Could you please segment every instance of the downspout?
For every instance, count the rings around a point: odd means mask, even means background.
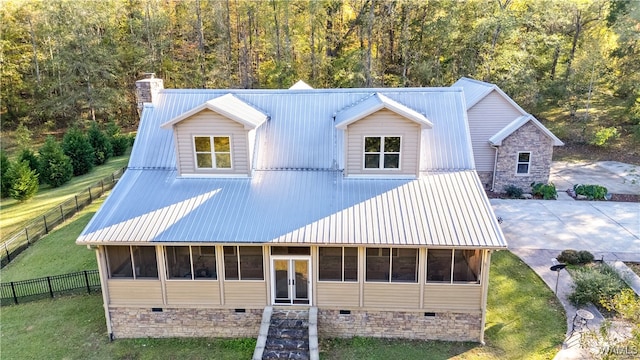
[[[494,192],[495,190],[495,185],[497,169],[498,152],[499,146],[493,145],[490,146],[495,150],[494,165],[493,173],[492,178],[492,183],[490,191]]]

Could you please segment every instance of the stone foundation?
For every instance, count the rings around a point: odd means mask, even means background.
[[[490,190],[492,185],[493,176],[493,172],[485,172],[477,171],[477,173],[482,184],[485,190]]]
[[[184,308],[164,308],[160,311],[154,311],[150,308],[109,308],[111,319],[113,338],[133,338],[150,337],[154,338],[173,337],[221,337],[226,338],[257,337],[261,323],[263,309],[246,309],[246,313],[238,312],[233,309],[206,309]]]
[[[356,336],[387,338],[399,338],[425,340],[465,341],[480,341],[481,329],[482,322],[480,313],[475,314],[463,313],[438,312],[433,316],[425,316],[425,312],[377,311],[356,311],[352,310],[350,314],[340,314],[340,310],[334,310],[318,309],[318,333],[320,338],[346,338]]]

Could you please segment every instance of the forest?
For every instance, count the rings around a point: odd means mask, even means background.
[[[632,0],[301,0],[54,0],[4,0],[1,12],[0,95],[3,134],[22,125],[37,133],[55,132],[74,124],[115,122],[120,126],[135,129],[138,118],[134,97],[134,82],[150,71],[164,79],[166,88],[287,88],[300,79],[317,88],[354,87],[403,87],[448,86],[463,76],[495,83],[527,110],[537,116],[569,144],[614,145],[619,138],[634,140],[623,144],[637,147],[640,137],[640,2]]]

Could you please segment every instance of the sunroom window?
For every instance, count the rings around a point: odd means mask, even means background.
[[[258,246],[224,246],[224,254],[225,280],[264,280],[263,263],[263,256],[262,247]]]
[[[366,248],[366,281],[371,282],[417,282],[418,249],[390,248]]]
[[[194,136],[194,145],[196,160],[196,166],[200,169],[231,169],[231,157],[230,136]]]
[[[451,249],[430,249],[427,253],[427,282],[436,283],[479,283],[482,257],[482,252],[478,249],[473,250]]]
[[[397,136],[391,137],[372,137],[368,136],[364,138],[364,169],[400,169],[400,160],[401,138]]]
[[[107,246],[106,249],[107,262],[109,270],[109,274],[111,278],[118,278],[141,279],[145,278],[152,279],[158,279],[158,274],[155,247],[151,246]]]
[[[213,246],[166,246],[165,253],[167,265],[167,274],[169,279],[213,280],[217,279],[215,249]]]
[[[358,250],[354,247],[319,247],[319,281],[344,281],[349,282],[358,281],[358,273],[357,269],[358,265]]]

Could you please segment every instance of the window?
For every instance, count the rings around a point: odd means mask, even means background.
[[[225,280],[264,280],[263,267],[263,260],[262,247],[258,246],[224,246],[223,250],[224,252]]]
[[[482,258],[482,252],[478,249],[472,250],[450,249],[442,250],[439,249],[435,250],[428,250],[427,255],[427,282],[454,283],[479,283]]]
[[[400,169],[400,161],[401,137],[364,137],[364,169]]]
[[[321,247],[319,250],[319,281],[358,281],[358,249],[354,247]]]
[[[205,279],[213,280],[217,279],[215,251],[215,247],[211,246],[167,246],[165,253],[167,264],[167,274],[169,279]]]
[[[366,251],[366,281],[379,282],[417,282],[417,275],[418,253],[417,249],[412,249],[368,248]]]
[[[111,278],[128,278],[136,279],[147,278],[158,279],[157,263],[155,247],[151,246],[106,246],[107,263],[109,270],[109,274]]]
[[[517,171],[516,169],[517,174],[529,174],[530,165],[531,161],[531,152],[518,152],[517,161]]]
[[[194,143],[196,158],[196,166],[200,169],[231,169],[231,161],[230,136],[196,136],[194,139]]]

